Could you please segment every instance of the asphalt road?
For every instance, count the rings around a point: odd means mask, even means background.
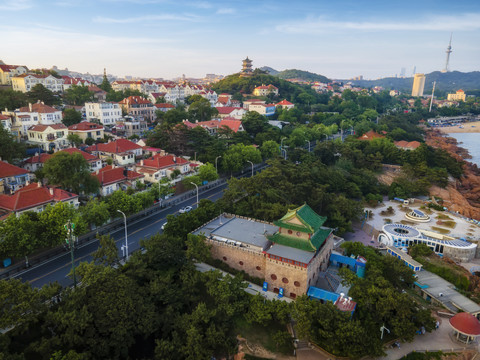
[[[65,250],[65,253],[52,258],[40,264],[31,267],[11,277],[19,278],[35,287],[41,287],[46,284],[57,281],[61,285],[65,287],[73,285],[73,280],[67,276],[71,270],[71,256],[70,251]],[[196,195],[187,200],[158,212],[152,215],[132,223],[128,224],[127,231],[129,254],[140,248],[140,240],[148,238],[157,233],[162,233],[161,227],[166,221],[166,216],[170,214],[178,214],[178,210],[190,204],[195,209]],[[92,258],[91,254],[98,249],[98,241],[94,240],[75,249],[75,263],[77,267],[80,262],[86,261],[91,262]],[[225,184],[198,195],[200,199],[209,199],[213,201],[220,199],[223,195],[223,191],[227,185]],[[109,234],[115,239],[121,258],[124,255],[121,248],[125,243],[125,231],[123,227]]]

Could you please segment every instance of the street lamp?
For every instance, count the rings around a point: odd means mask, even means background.
[[[199,200],[199,190],[198,185],[192,182],[189,182],[196,187],[197,192],[196,199],[197,204],[197,208],[198,210]]]
[[[247,160],[247,163],[248,161],[251,165],[252,172],[251,177],[253,177],[254,173],[254,165],[252,161]]]
[[[217,160],[223,156],[217,156],[215,160],[215,166],[217,174],[218,174],[218,167]]]
[[[285,161],[287,157],[287,153],[286,151],[283,147],[283,140],[287,138],[285,137],[284,136],[281,140],[281,150],[284,151],[284,157]]]
[[[75,269],[74,254],[74,240],[73,231],[75,227],[75,226],[69,219],[68,221],[64,226],[67,231],[67,235],[66,242],[67,245],[70,249],[71,254],[72,270],[73,279],[74,283],[74,287],[76,287],[77,282],[76,281]]]
[[[125,213],[120,210],[118,210],[116,211],[122,214],[124,218],[125,230],[125,245],[124,245],[126,256],[126,260],[127,262],[129,258],[128,247],[127,229],[127,222]]]
[[[310,145],[310,141],[309,140],[305,140],[305,142],[308,142],[308,152],[312,151],[309,149],[311,149]]]

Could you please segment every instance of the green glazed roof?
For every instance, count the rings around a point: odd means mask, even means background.
[[[277,226],[296,231],[308,232],[309,233],[314,233],[321,227],[322,227],[327,218],[319,215],[314,211],[306,204],[305,204],[297,208],[289,211],[280,220],[273,222]],[[287,221],[294,217],[298,218],[303,225],[292,224]]]
[[[279,233],[276,233],[276,234],[269,236],[268,235],[268,239],[274,243],[302,250],[311,252],[316,250],[316,249],[308,240],[296,238],[288,236],[283,235]]]

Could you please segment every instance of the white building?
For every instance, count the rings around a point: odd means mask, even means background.
[[[106,102],[104,103],[86,103],[85,105],[86,115],[87,121],[99,120],[101,124],[106,125],[115,125],[116,122],[122,120],[122,108],[116,103]]]
[[[41,83],[44,87],[53,92],[63,92],[63,86],[64,80],[61,78],[59,79],[51,75],[26,74],[22,74],[11,78],[12,82],[12,86],[13,90],[23,92],[23,93],[31,91],[34,86]]]
[[[12,81],[11,80],[12,77],[18,76],[26,73],[28,69],[24,66],[14,65],[9,65],[3,64],[0,60],[0,84],[3,85],[11,85]]]

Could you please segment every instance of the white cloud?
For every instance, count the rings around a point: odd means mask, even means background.
[[[205,1],[197,1],[189,4],[189,6],[192,6],[201,9],[209,9],[213,7],[214,6],[210,3]]]
[[[134,23],[152,21],[197,21],[200,17],[189,15],[161,14],[163,15],[149,15],[127,18],[112,18],[100,16],[95,17],[91,20],[96,23],[111,24],[119,24]]]
[[[17,11],[29,9],[29,8],[33,7],[33,4],[31,0],[0,0],[0,10],[3,11]]]
[[[222,8],[218,9],[216,13],[219,14],[233,14],[237,11],[235,9],[231,8]]]
[[[391,21],[387,22],[383,21],[366,21],[362,22],[348,21],[338,21],[330,20],[325,17],[309,18],[302,20],[290,22],[276,26],[275,29],[280,32],[294,34],[314,34],[323,33],[331,31],[352,30],[359,31],[459,31],[474,31],[480,29],[480,14],[476,13],[470,14],[462,14],[455,16],[429,16],[425,18],[415,19],[408,21]]]

